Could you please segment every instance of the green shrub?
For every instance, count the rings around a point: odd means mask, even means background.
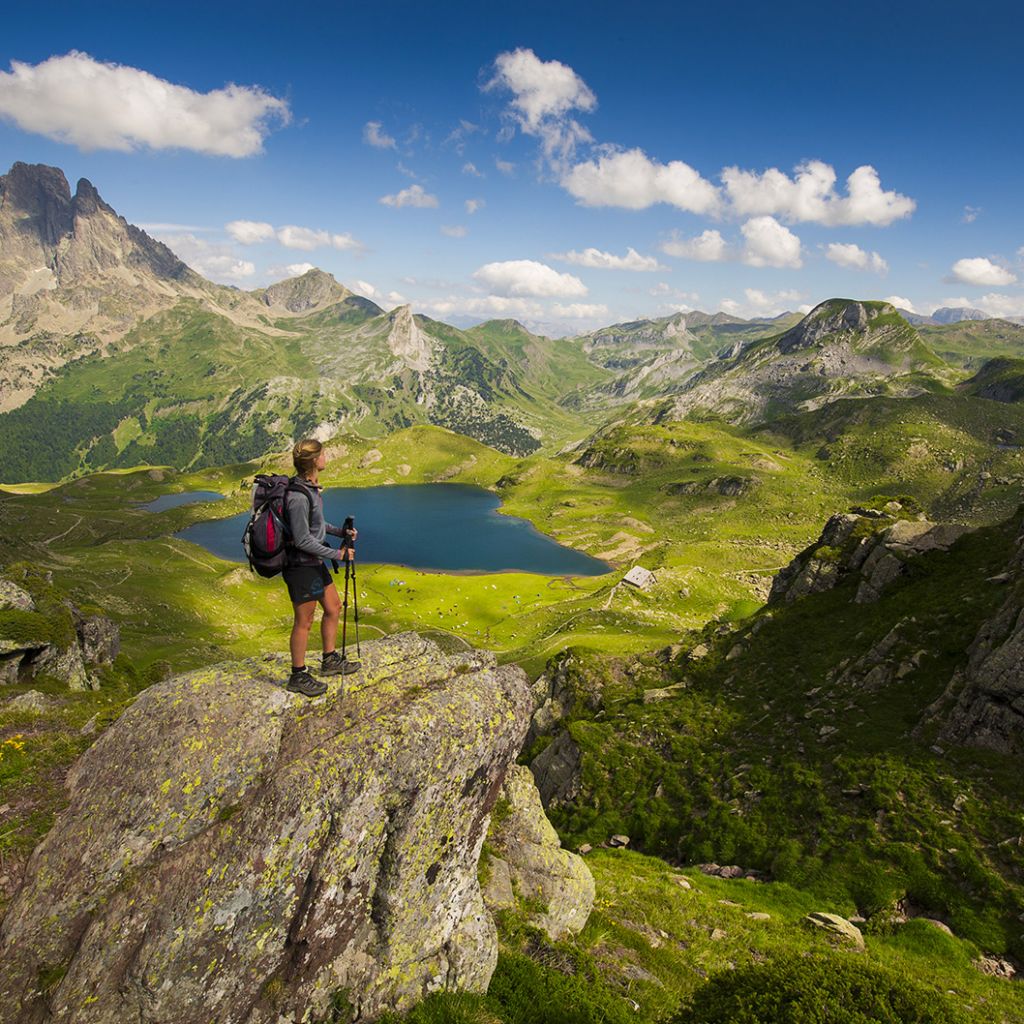
[[[673,1024],[967,1024],[967,1017],[947,997],[905,977],[865,961],[831,954],[808,957],[787,956],[715,975],[698,990],[687,1007],[675,1018]]]
[[[46,617],[36,612],[13,609],[0,610],[0,639],[9,640],[27,647],[47,645],[50,641],[52,633],[49,622]]]

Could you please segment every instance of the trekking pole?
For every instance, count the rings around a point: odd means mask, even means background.
[[[359,633],[358,589],[356,579],[356,572],[354,548],[350,549],[350,560],[351,564],[355,630],[357,653],[357,657],[361,657]]]
[[[346,644],[347,622],[348,593],[349,583],[349,563],[347,559],[345,562],[345,576],[344,589],[343,612],[342,643],[342,661],[346,660]]]

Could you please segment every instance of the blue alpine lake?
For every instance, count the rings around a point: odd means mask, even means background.
[[[150,502],[140,506],[143,510],[151,512],[159,512],[196,503],[220,501],[224,499],[224,495],[218,492],[208,491],[192,491],[172,493],[162,495]]]
[[[479,573],[516,571],[555,576],[596,576],[612,571],[607,563],[561,545],[538,531],[529,521],[499,514],[500,498],[482,488],[458,484],[427,484],[328,489],[323,492],[326,521],[340,526],[348,515],[354,516],[358,535],[356,553],[358,561],[399,565],[426,570]],[[246,512],[226,519],[197,523],[176,534],[227,560],[245,561],[240,539],[250,514]],[[339,539],[329,536],[326,541],[336,548]]]

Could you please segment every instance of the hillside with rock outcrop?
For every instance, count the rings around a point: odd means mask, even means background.
[[[561,835],[573,844],[597,845],[620,833],[647,854],[780,880],[816,893],[840,894],[870,928],[892,918],[929,917],[995,958],[1024,956],[1017,917],[1024,912],[1019,810],[1024,795],[1014,759],[1024,747],[1021,566],[1024,524],[1020,513],[1000,524],[976,528],[930,522],[892,500],[883,508],[862,508],[830,518],[818,539],[775,575],[767,606],[740,624],[717,621],[652,655],[611,660],[571,650],[549,666],[528,735],[527,755],[542,799]]]
[[[311,702],[282,688],[287,665],[277,657],[211,667],[161,682],[145,690],[74,766],[67,779],[69,803],[33,856],[0,928],[0,1020],[13,1022],[298,1021],[346,1005],[350,1020],[364,1020],[413,1003],[437,988],[485,991],[497,958],[496,929],[483,901],[476,871],[491,814],[526,731],[532,705],[524,673],[479,651],[445,655],[429,640],[407,633],[365,645],[362,671]],[[560,935],[581,929],[593,898],[593,881],[577,857],[561,851],[524,779],[504,795],[507,823],[523,820],[541,857],[518,841],[508,857],[524,886],[541,885]],[[557,874],[577,879],[568,889]]]
[[[656,408],[655,423],[710,414],[738,423],[756,423],[799,410],[811,410],[841,398],[876,395],[912,396],[940,386],[945,366],[889,303],[831,299],[818,305],[794,327],[773,337],[748,344],[725,360],[716,361],[686,382],[680,393]]]

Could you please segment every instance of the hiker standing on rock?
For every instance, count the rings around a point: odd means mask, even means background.
[[[339,557],[348,560],[353,559],[356,534],[354,526],[347,529],[326,523],[318,474],[326,465],[326,453],[320,441],[306,438],[293,447],[293,462],[297,473],[289,485],[285,500],[285,513],[288,532],[287,563],[283,575],[295,612],[290,641],[292,671],[286,689],[312,698],[326,692],[326,683],[314,678],[306,668],[305,661],[309,634],[317,604],[322,607],[321,632],[323,651],[319,675],[346,675],[359,670],[359,664],[342,657],[335,649],[338,626],[342,608],[337,589],[324,561],[329,559],[337,570]],[[326,534],[342,538],[341,552],[324,543]]]

